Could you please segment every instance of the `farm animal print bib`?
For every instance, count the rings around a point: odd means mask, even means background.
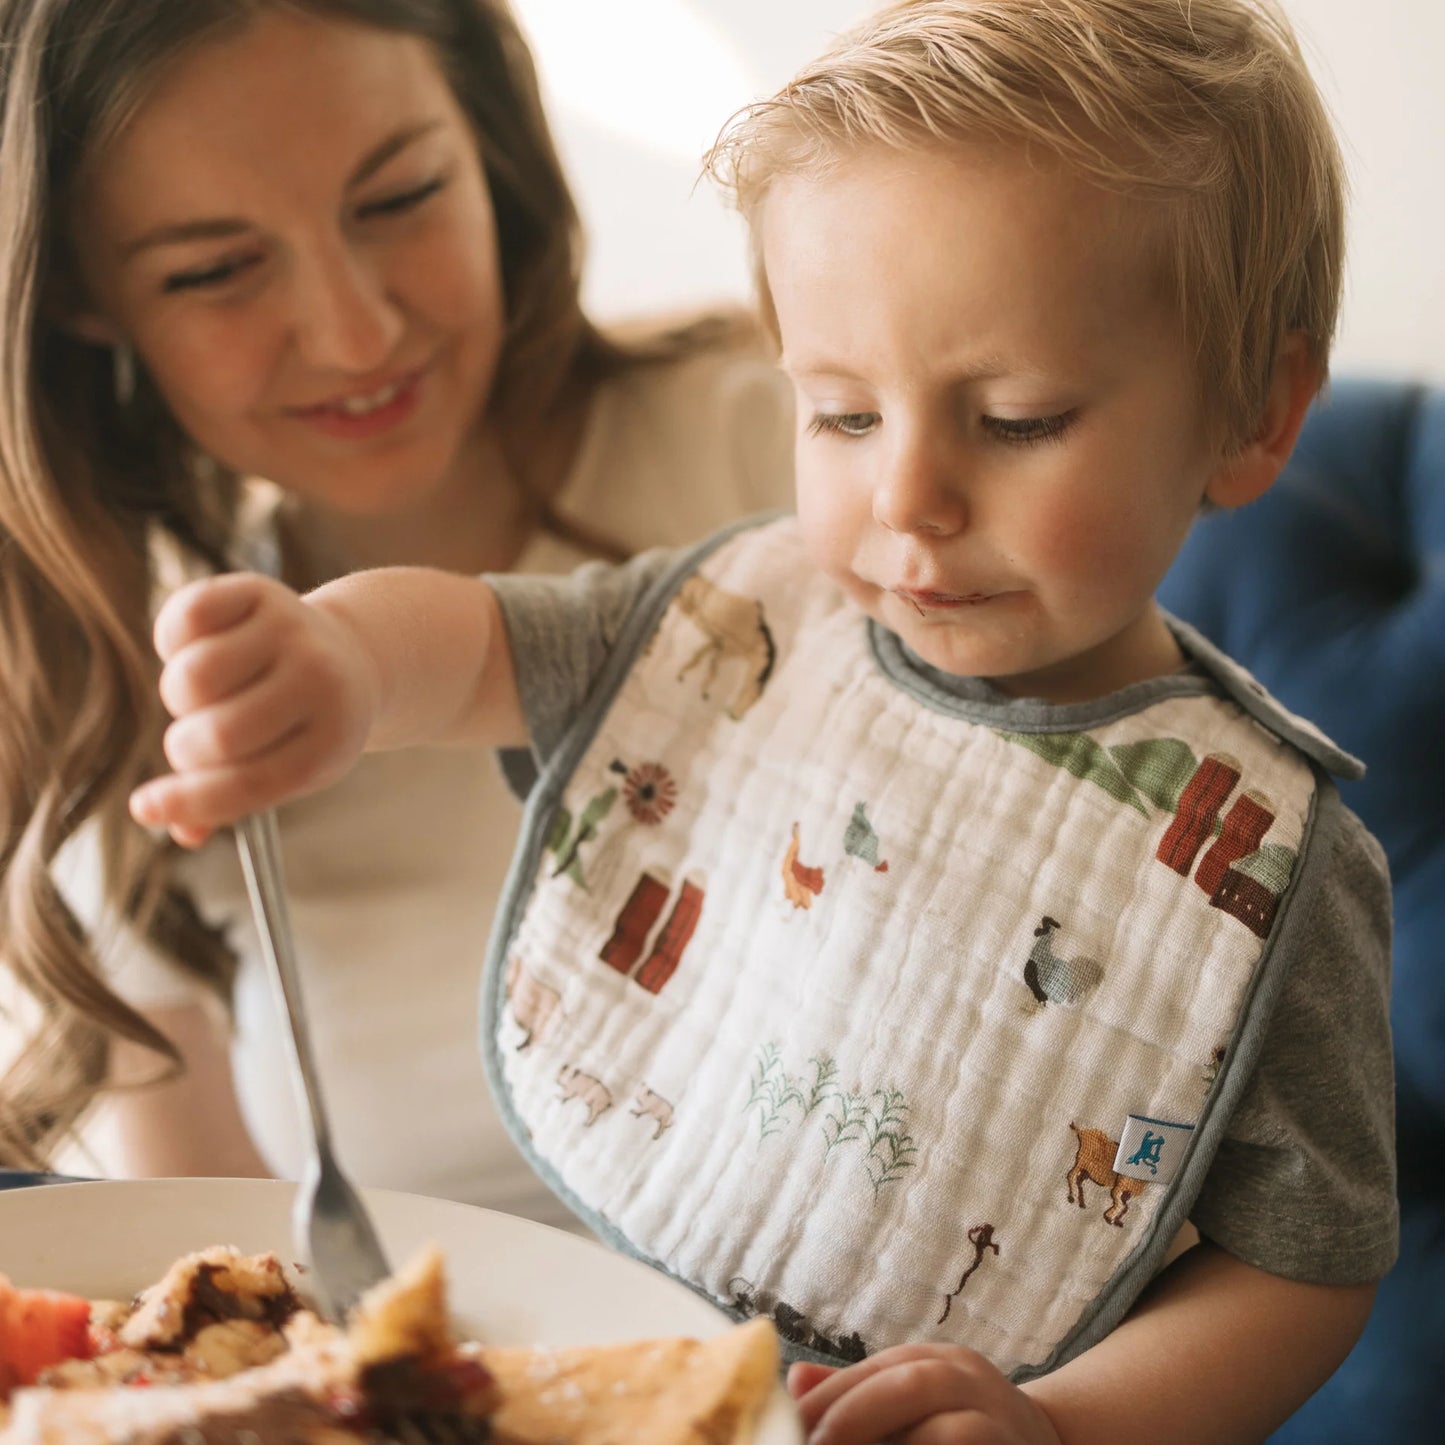
[[[901,1341],[965,1343],[1021,1379],[1063,1362],[1119,1316],[1147,1281],[1198,1189],[1232,1104],[1225,1081],[1252,1062],[1265,1019],[1253,1008],[1312,814],[1317,777],[1305,753],[1205,684],[1117,709],[1087,730],[1033,731],[990,725],[1004,709],[952,697],[807,565],[791,519],[736,532],[661,593],[609,663],[595,702],[539,785],[488,966],[483,1023],[488,1066],[520,1145],[569,1204],[601,1233],[738,1314],[769,1313],[798,1357],[848,1361]]]

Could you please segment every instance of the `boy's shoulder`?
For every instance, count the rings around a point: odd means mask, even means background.
[[[1222,692],[1257,722],[1288,743],[1333,777],[1351,782],[1363,776],[1365,764],[1334,742],[1312,722],[1288,709],[1265,688],[1247,669],[1227,655],[1195,628],[1170,614],[1166,614],[1169,626],[1189,659],[1207,674]]]

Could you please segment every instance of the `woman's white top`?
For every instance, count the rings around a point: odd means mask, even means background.
[[[481,961],[521,817],[491,755],[468,749],[414,749],[369,756],[338,786],[282,809],[280,821],[291,914],[316,1054],[340,1158],[359,1183],[466,1201],[574,1228],[576,1222],[518,1155],[490,1101],[477,1048]],[[633,551],[695,540],[731,517],[790,503],[792,408],[780,376],[770,365],[735,353],[708,353],[673,364],[638,367],[606,385],[595,403],[573,471],[555,502],[560,515]],[[256,1144],[277,1176],[296,1177],[302,1162],[302,1127],[282,1033],[229,832],[181,862],[179,878],[208,922],[221,927],[240,962],[235,988],[232,1063],[239,1103]],[[203,991],[150,946],[109,926],[101,945],[116,990],[142,1010],[195,1002]],[[515,570],[562,573],[586,559],[576,547],[544,534],[530,543]],[[87,922],[100,915],[94,882],[69,878],[66,890]],[[105,1164],[104,1123],[91,1130],[92,1149]]]

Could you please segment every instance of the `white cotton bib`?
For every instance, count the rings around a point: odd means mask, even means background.
[[[905,1340],[961,1342],[1021,1379],[1068,1358],[1102,1310],[1122,1314],[1198,1190],[1210,1151],[1200,1139],[1238,1056],[1272,926],[1310,819],[1316,776],[1302,755],[1224,697],[1167,697],[1078,733],[1001,732],[925,688],[905,688],[878,663],[874,633],[836,588],[808,567],[791,521],[733,535],[676,589],[657,626],[610,685],[532,804],[531,833],[494,943],[484,1022],[490,1069],[526,1150],[563,1196],[602,1232],[737,1313],[769,1312],[801,1354],[847,1360]]]

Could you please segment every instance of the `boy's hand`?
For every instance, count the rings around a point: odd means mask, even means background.
[[[169,598],[157,617],[153,638],[163,663],[160,696],[174,719],[164,737],[165,756],[176,772],[144,784],[130,796],[130,812],[142,824],[166,827],[179,844],[197,847],[218,825],[334,782],[359,758],[367,742],[376,707],[376,682],[370,657],[347,625],[273,579],[234,573],[192,583]]]
[[[798,1403],[809,1445],[867,1445],[896,1440],[906,1445],[1061,1445],[1060,1437],[1040,1407],[982,1356],[961,1346],[922,1344],[893,1347],[840,1371],[800,1362],[788,1374],[787,1387]]]

